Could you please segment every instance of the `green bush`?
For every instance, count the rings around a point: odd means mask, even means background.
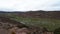
[[[56,29],[55,28],[54,34],[60,34],[60,28]]]

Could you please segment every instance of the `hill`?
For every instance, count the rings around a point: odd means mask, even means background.
[[[60,19],[60,11],[29,11],[29,12],[17,13],[17,16],[24,17],[36,18],[51,18],[56,19]]]
[[[0,13],[0,16],[8,17],[12,19],[13,20],[17,20],[15,21],[21,22],[26,25],[30,26],[31,25],[40,27],[43,26],[41,27],[45,27],[50,31],[54,31],[55,29],[60,27],[60,11],[44,11],[40,10],[38,11],[33,11],[21,12],[17,11],[19,12],[15,11],[17,12],[10,12]]]

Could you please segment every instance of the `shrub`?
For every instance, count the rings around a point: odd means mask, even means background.
[[[60,28],[56,28],[58,29],[55,29],[54,34],[60,34]]]

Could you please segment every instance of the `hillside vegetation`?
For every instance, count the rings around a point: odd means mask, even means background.
[[[0,16],[8,17],[12,19],[23,23],[24,24],[28,25],[29,27],[31,25],[41,27],[39,26],[45,27],[50,31],[54,31],[56,29],[60,27],[60,11],[48,11],[50,12],[44,11],[30,11],[28,12],[14,12],[10,13],[12,12],[6,13],[0,13]]]

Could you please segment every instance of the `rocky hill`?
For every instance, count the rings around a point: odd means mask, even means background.
[[[60,11],[30,11],[26,12],[14,12],[12,13],[20,17],[26,17],[37,18],[51,18],[56,19],[60,19]]]
[[[18,11],[18,12],[5,12],[4,11],[3,12],[2,11],[0,12],[0,34],[5,34],[6,33],[6,34],[11,34],[11,33],[14,34],[15,32],[17,34],[19,33],[20,34],[22,32],[23,34],[25,33],[26,34],[26,32],[30,34],[40,34],[41,32],[42,34],[47,34],[48,33],[49,34],[49,33],[53,33],[53,32],[49,32],[46,28],[43,28],[43,27],[36,27],[36,26],[27,26],[27,25],[21,23],[23,23],[10,19],[12,17],[14,18],[15,16],[18,16],[18,17],[23,17],[23,18],[51,18],[51,19],[59,19],[60,20],[60,11],[41,11],[39,10],[39,11],[28,11],[28,12],[20,12]],[[7,33],[8,31],[9,33]],[[2,32],[5,32],[5,33]],[[23,32],[25,32],[23,33]],[[14,16],[14,17],[13,16]],[[18,18],[19,19],[19,18]],[[60,22],[59,23],[60,23]]]
[[[0,15],[0,34],[37,34],[44,33],[48,31],[46,28],[33,26],[27,26],[21,23],[14,20],[9,19],[11,18],[5,17],[1,17]]]
[[[29,27],[17,21],[11,19],[7,17],[1,17],[0,15],[0,29],[1,27],[4,28],[9,29],[7,28],[16,26],[20,28],[24,27],[28,27],[27,28]]]
[[[11,29],[15,27],[21,28],[26,27],[26,28],[29,27],[21,23],[10,19],[11,18],[5,17],[1,17],[0,15],[0,34],[10,34],[9,29]]]
[[[25,17],[38,18],[49,18],[60,19],[60,11],[46,11],[40,10],[38,11],[32,11],[22,12],[18,11],[12,12],[6,12],[2,11],[1,10],[0,15],[2,15],[6,16],[8,14],[12,14],[16,15],[20,17]]]

